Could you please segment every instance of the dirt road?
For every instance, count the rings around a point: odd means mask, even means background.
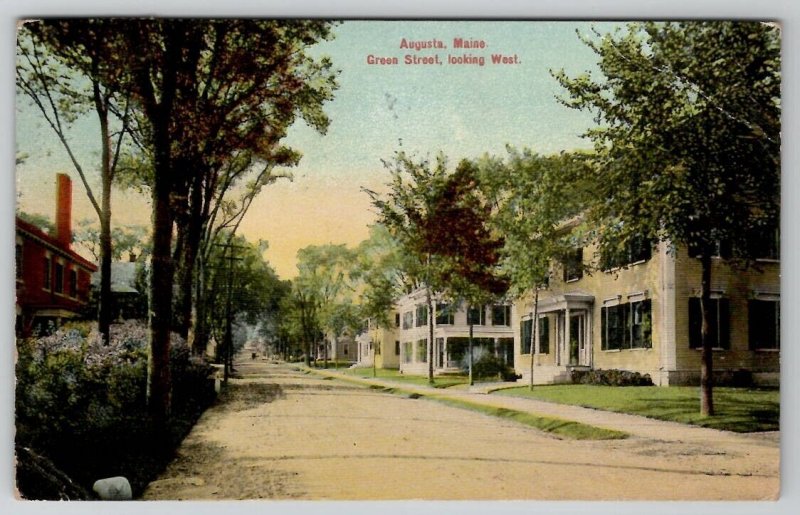
[[[420,399],[414,399],[294,370],[292,366],[242,361],[227,397],[203,415],[164,474],[147,488],[143,499],[357,499],[362,500],[405,499],[453,500],[458,499],[558,499],[585,500],[608,499],[773,499],[779,493],[779,448],[776,437],[736,436],[721,432],[718,445],[715,438],[670,438],[670,424],[663,426],[663,439],[651,423],[646,435],[635,434],[629,439],[604,442],[561,440],[516,423]]]

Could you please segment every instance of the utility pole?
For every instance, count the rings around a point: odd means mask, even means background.
[[[246,247],[229,243],[224,244],[214,244],[214,246],[222,249],[222,260],[223,264],[214,268],[220,269],[226,273],[227,284],[226,299],[225,331],[223,339],[222,351],[222,358],[224,366],[224,372],[223,383],[227,385],[229,377],[233,370],[233,362],[232,309],[232,297],[234,281],[234,263],[244,259],[233,255],[235,250],[247,248]]]

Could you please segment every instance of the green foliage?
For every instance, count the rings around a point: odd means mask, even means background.
[[[231,311],[238,325],[260,326],[263,334],[272,335],[278,323],[277,314],[281,300],[287,293],[288,286],[279,279],[275,271],[264,258],[263,254],[267,248],[267,242],[251,243],[242,236],[230,236],[230,243],[235,246],[233,252],[234,259],[230,261],[231,251],[222,245],[227,245],[229,234],[223,234],[217,240],[218,244],[212,246],[203,281],[205,286],[204,297],[208,307],[206,311],[206,322],[219,343],[223,340],[227,315],[227,302],[228,288],[231,287]]]
[[[573,384],[585,384],[615,386],[654,386],[649,374],[644,374],[622,370],[612,369],[606,370],[597,369],[593,370],[571,370],[571,380]]]
[[[487,156],[477,160],[482,188],[489,202],[495,209],[490,219],[493,229],[504,235],[504,244],[501,250],[501,269],[509,279],[512,294],[519,296],[532,288],[547,284],[552,262],[585,240],[586,236],[581,229],[563,230],[564,223],[580,213],[591,193],[590,186],[584,179],[586,156],[566,153],[552,156],[541,156],[528,150],[518,151],[509,147],[506,160]]]
[[[719,240],[731,242],[734,257],[747,262],[755,257],[751,243],[760,233],[776,228],[779,213],[780,147],[780,35],[777,27],[759,22],[688,22],[630,24],[625,31],[583,39],[598,56],[601,76],[568,77],[562,70],[553,74],[568,94],[562,101],[567,107],[594,112],[597,125],[586,134],[595,144],[595,153],[587,156],[592,168],[587,175],[595,195],[586,205],[588,218],[599,231],[596,238],[602,254],[614,255],[636,238],[697,247],[708,253]]]
[[[146,402],[147,374],[147,330],[142,322],[128,322],[112,325],[111,340],[104,345],[95,326],[87,323],[67,324],[50,336],[17,341],[18,360],[16,370],[16,441],[18,445],[31,447],[52,459],[57,465],[89,490],[93,481],[112,472],[130,477],[135,490],[140,491],[162,465],[152,466],[167,456],[152,456],[163,451],[152,447],[152,424]],[[213,400],[213,383],[209,382],[209,368],[204,362],[193,359],[185,342],[175,335],[170,351],[174,406],[172,429],[184,432],[194,419]]]
[[[150,248],[147,228],[141,225],[133,224],[112,227],[110,235],[112,242],[112,252],[111,256],[113,261],[127,260],[130,253],[138,258],[149,254]],[[100,229],[92,219],[83,219],[78,221],[76,229],[73,233],[74,244],[81,246],[91,253],[95,261],[100,261]]]
[[[43,231],[51,235],[55,235],[55,227],[53,221],[47,216],[34,213],[28,213],[24,211],[17,211],[16,216],[25,221],[32,224]]]
[[[500,378],[504,381],[514,381],[520,377],[513,369],[507,366],[505,362],[489,352],[485,352],[480,357],[473,365],[473,376],[480,379],[493,378]]]

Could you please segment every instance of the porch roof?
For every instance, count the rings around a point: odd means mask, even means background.
[[[567,310],[590,309],[594,302],[594,296],[590,294],[582,292],[570,292],[540,300],[538,308],[538,313],[544,313]]]

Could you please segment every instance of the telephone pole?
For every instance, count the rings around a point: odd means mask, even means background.
[[[243,259],[234,255],[235,251],[246,247],[229,243],[223,244],[214,244],[214,246],[222,249],[222,266],[211,267],[224,272],[226,276],[227,291],[226,292],[225,325],[225,331],[223,339],[222,352],[222,358],[224,366],[224,372],[223,383],[227,385],[229,376],[233,370],[233,347],[232,324],[233,313],[232,312],[232,304],[234,280],[234,265],[236,261],[242,261]]]

